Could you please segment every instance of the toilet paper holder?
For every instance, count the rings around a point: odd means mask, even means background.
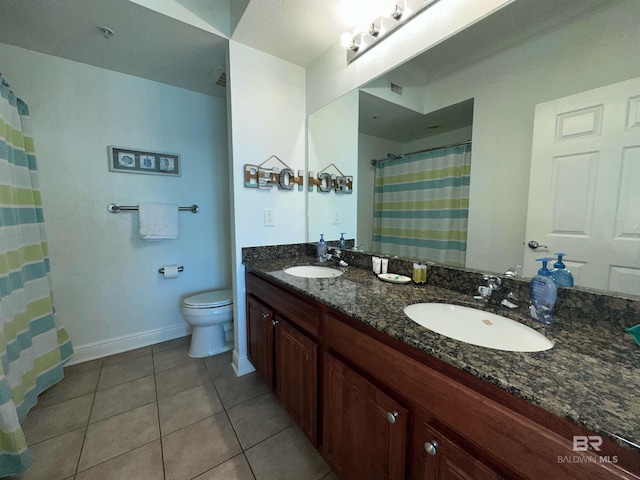
[[[158,273],[163,275],[165,271],[164,267],[162,267],[158,269]],[[182,272],[184,271],[184,267],[182,266],[178,266],[178,272]]]

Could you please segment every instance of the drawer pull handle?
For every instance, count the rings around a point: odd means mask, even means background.
[[[393,424],[395,423],[397,418],[398,418],[398,412],[396,411],[392,411],[394,412],[388,412],[386,413],[386,417],[389,423]]]
[[[261,315],[263,316],[261,317],[265,319],[269,317],[269,313],[264,313]]]
[[[272,320],[272,325],[274,326],[278,324],[279,322],[276,320]]]
[[[437,452],[437,448],[439,445],[437,441],[433,440],[434,441],[428,441],[424,443],[424,447],[426,452],[430,455],[435,456]]]

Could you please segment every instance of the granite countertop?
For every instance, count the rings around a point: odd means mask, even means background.
[[[368,270],[352,266],[344,268],[343,276],[327,279],[311,279],[295,277],[282,271],[289,266],[315,264],[315,259],[306,255],[274,259],[246,260],[244,264],[283,284],[426,353],[503,389],[547,411],[630,448],[626,442],[640,445],[640,348],[622,329],[602,327],[602,323],[583,321],[585,319],[557,317],[555,325],[547,326],[506,309],[488,309],[530,326],[554,341],[554,347],[547,351],[531,353],[509,352],[479,347],[448,338],[418,325],[404,314],[403,308],[410,304],[424,302],[444,302],[486,309],[484,304],[468,295],[430,285],[396,284],[381,281]]]

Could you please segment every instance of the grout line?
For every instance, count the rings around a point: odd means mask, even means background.
[[[158,422],[159,439],[160,443],[163,479],[166,480],[166,476],[165,461],[163,440],[161,420],[160,419],[160,414],[158,394],[157,381],[155,367],[155,353],[153,347],[151,348],[152,366],[152,372],[154,383],[155,399]]]
[[[79,472],[79,465],[83,454],[90,422],[91,416],[95,403],[96,396],[98,389],[99,382],[102,375],[104,360],[101,364],[100,369],[94,390],[91,405],[85,426],[85,430],[82,443],[74,472],[74,478]]]

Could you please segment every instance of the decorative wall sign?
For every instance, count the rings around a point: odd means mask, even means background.
[[[303,170],[298,170],[297,177],[292,169],[276,156],[273,155],[259,165],[245,164],[244,179],[246,188],[260,188],[264,189],[271,188],[276,184],[280,190],[293,190],[296,184],[299,192],[303,190],[304,174]],[[346,176],[339,170],[335,164],[332,163],[321,171],[315,177],[313,172],[309,172],[308,179],[308,191],[313,191],[313,187],[316,186],[318,192],[329,192],[333,190],[338,194],[349,194],[353,193],[353,176]],[[276,159],[285,167],[281,170],[277,167],[264,167],[264,164],[272,159]],[[340,175],[332,175],[324,171],[331,167],[335,168]]]
[[[245,183],[245,187],[252,188],[271,188],[276,184],[280,190],[293,190],[295,184],[297,184],[299,192],[303,190],[303,184],[304,178],[302,170],[298,170],[298,175],[296,176],[291,168],[275,155],[273,155],[259,165],[245,164],[245,171],[244,175]],[[276,167],[263,167],[264,164],[273,159],[277,159],[285,168],[281,170]]]
[[[108,152],[109,170],[117,172],[177,176],[181,176],[180,163],[180,155],[175,154],[145,151],[122,147],[108,146]]]
[[[312,192],[314,184],[317,188],[317,191],[322,192],[329,192],[333,190],[338,194],[349,194],[353,193],[353,176],[345,176],[333,162],[318,173],[317,177],[314,177],[313,172],[309,172],[308,181],[308,190]],[[340,175],[332,175],[324,171],[332,167],[336,169]]]

